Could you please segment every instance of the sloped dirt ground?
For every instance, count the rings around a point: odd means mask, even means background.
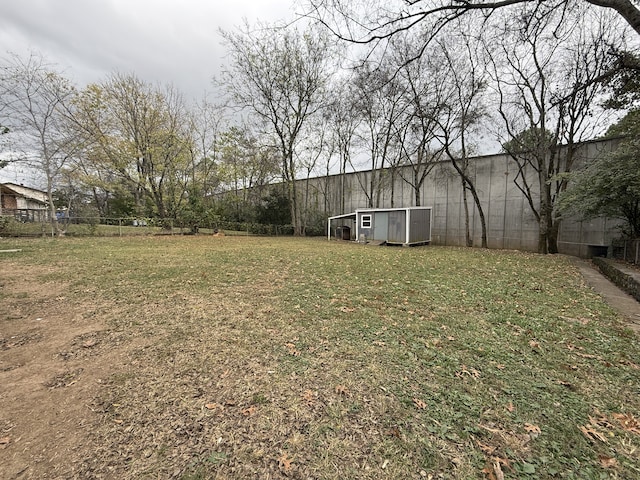
[[[126,349],[131,348],[132,342],[123,343],[121,335],[108,331],[95,313],[69,303],[64,295],[64,284],[31,282],[36,271],[23,266],[2,279],[3,301],[0,321],[0,478],[71,478],[77,475],[80,462],[87,458],[92,450],[90,434],[99,418],[94,414],[92,405],[97,392],[121,362]]]

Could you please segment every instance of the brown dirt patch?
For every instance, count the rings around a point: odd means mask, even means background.
[[[66,299],[63,293],[66,286],[55,283],[33,281],[35,277],[48,273],[39,267],[7,269],[4,263],[3,270],[12,272],[2,280],[3,311],[0,315],[0,437],[0,479],[53,478],[72,478],[77,476],[75,465],[91,454],[91,433],[98,419],[89,406],[105,379],[118,367],[122,350],[118,336],[110,333],[99,319],[87,314],[86,306],[76,305]]]

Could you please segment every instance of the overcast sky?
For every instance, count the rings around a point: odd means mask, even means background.
[[[30,51],[40,52],[49,61],[58,65],[70,79],[81,88],[88,83],[102,81],[111,72],[135,73],[138,77],[151,83],[172,84],[184,93],[186,100],[201,98],[206,90],[211,90],[211,80],[220,70],[225,54],[219,33],[220,28],[229,30],[241,25],[245,17],[252,25],[258,20],[271,23],[276,21],[295,18],[296,0],[15,0],[0,2],[0,48],[3,57],[8,51],[26,57]]]

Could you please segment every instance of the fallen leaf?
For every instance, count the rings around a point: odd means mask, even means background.
[[[288,343],[285,345],[288,350],[288,353],[293,356],[300,356],[300,351],[298,351],[294,343]]]
[[[512,402],[509,402],[509,403],[506,408],[509,412],[513,412],[515,409],[515,408]]]
[[[343,306],[339,309],[344,313],[350,313],[355,311],[356,309],[354,308]]]
[[[525,423],[524,427],[527,432],[532,433],[540,434],[541,433],[541,429],[537,426],[529,423]]]
[[[417,409],[426,409],[427,405],[425,402],[417,398],[413,398],[413,402]]]
[[[500,463],[500,459],[494,458],[492,465],[494,472],[496,480],[504,480],[504,474],[502,471]]]
[[[484,429],[492,433],[499,433],[503,432],[499,429],[493,428],[480,424],[478,424],[479,427]]]
[[[583,325],[585,325],[589,323],[589,319],[583,317],[579,318],[568,317],[564,316],[560,316],[561,319],[571,322],[575,323],[579,323]]]
[[[632,414],[626,414],[616,413],[612,415],[621,425],[623,429],[630,432],[635,433],[640,435],[640,423]]]
[[[0,437],[0,448],[5,449],[7,446],[10,442],[10,437],[8,436],[4,436],[6,437]]]
[[[312,406],[315,403],[317,395],[311,390],[307,390],[303,393],[302,398],[304,399],[308,406]]]
[[[90,348],[96,345],[97,343],[98,342],[94,339],[90,339],[88,340],[82,344],[82,347],[85,348]]]
[[[392,437],[399,438],[400,438],[400,431],[398,427],[396,426],[395,426],[388,430],[387,429],[387,434]]]
[[[497,368],[500,370],[504,370],[506,368],[505,365],[501,364],[497,364],[496,367]]]
[[[488,476],[488,479],[491,480],[497,480],[495,475],[494,472],[493,467],[491,467],[487,466],[481,470],[481,473],[483,473]]]
[[[596,427],[601,427],[606,429],[610,429],[614,427],[613,426],[606,417],[597,410],[595,411],[598,417],[589,416],[589,418],[591,426]]]
[[[541,431],[539,427],[535,425],[527,423],[525,423],[524,427],[528,434],[530,440],[535,440],[541,433]]]
[[[485,444],[481,442],[477,442],[479,447],[480,447],[481,451],[489,455],[492,455],[495,451],[497,447],[491,445]]]
[[[221,405],[217,403],[207,403],[206,405],[205,403],[205,408],[206,408],[210,410],[222,409],[225,408]]]
[[[462,365],[460,371],[456,372],[456,376],[460,378],[464,377],[465,375],[469,376],[473,378],[479,378],[481,373],[477,370],[473,368],[467,368],[466,365]]]
[[[252,405],[248,407],[243,409],[241,412],[242,414],[246,416],[250,416],[254,414],[256,410],[256,406]]]
[[[278,467],[286,473],[288,473],[291,471],[292,467],[292,459],[288,458],[288,456],[287,452],[284,452],[278,459]]]
[[[540,345],[539,342],[532,340],[529,343],[530,347],[534,349],[540,349]]]
[[[341,395],[348,395],[349,391],[347,387],[342,385],[337,385],[334,390],[336,394]]]
[[[594,428],[591,424],[586,426],[580,426],[579,428],[586,437],[590,440],[599,440],[603,442],[603,443],[607,443],[607,440],[605,436]]]
[[[617,462],[616,458],[609,457],[601,455],[597,458],[599,458],[600,465],[604,468],[613,468],[617,466]]]

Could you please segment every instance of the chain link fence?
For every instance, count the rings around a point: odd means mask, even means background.
[[[275,225],[245,222],[237,222],[211,219],[197,222],[168,218],[164,219],[140,217],[121,217],[115,218],[93,217],[72,217],[60,214],[57,219],[59,227],[65,236],[111,236],[217,234],[240,235],[289,236],[295,232],[292,225]],[[56,236],[51,223],[45,215],[36,215],[32,212],[23,209],[14,211],[4,209],[0,218],[0,236],[17,237]]]
[[[635,265],[640,265],[640,238],[636,239],[617,240],[612,243],[612,257],[618,259],[624,260]]]

